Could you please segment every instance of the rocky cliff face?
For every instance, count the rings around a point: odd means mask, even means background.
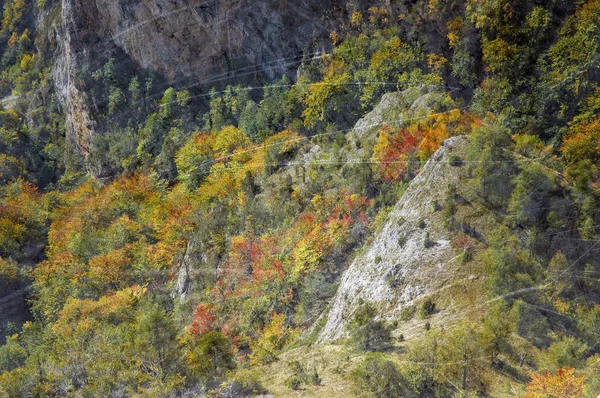
[[[86,91],[85,79],[111,56],[119,63],[125,60],[132,66],[163,76],[169,84],[200,87],[252,79],[264,82],[279,77],[283,74],[298,67],[303,57],[323,49],[321,43],[342,19],[343,10],[336,0],[304,0],[300,1],[264,0],[248,2],[233,0],[123,0],[62,0],[62,21],[58,35],[59,46],[54,72],[54,79],[59,97],[65,106],[67,115],[68,138],[87,158],[94,134],[98,133],[97,104],[91,104]],[[103,172],[92,167],[89,172],[98,178]]]
[[[172,81],[189,77],[203,83],[217,80],[215,72],[244,68],[244,73],[266,73],[272,76],[286,71],[288,64],[298,60],[311,40],[324,37],[332,26],[330,17],[336,6],[335,1],[304,0],[300,1],[264,0],[249,2],[230,0],[128,0],[124,1],[102,0],[91,1],[75,0],[63,0],[63,19],[65,27],[72,32],[71,45],[84,47],[83,51],[105,56],[110,53],[112,44],[119,47],[142,67],[159,73]]]
[[[470,235],[474,245],[485,240],[485,231],[493,222],[493,216],[478,203],[464,182],[466,178],[466,167],[455,162],[463,156],[468,142],[465,137],[455,137],[447,140],[425,165],[387,217],[386,223],[375,235],[372,241],[362,249],[343,276],[336,295],[331,305],[318,338],[320,343],[333,341],[346,335],[346,327],[358,307],[365,302],[374,303],[381,318],[391,321],[400,321],[399,332],[406,334],[410,327],[423,322],[417,319],[406,320],[406,308],[416,308],[427,296],[435,302],[440,313],[429,321],[444,323],[454,318],[456,314],[475,307],[473,303],[455,301],[452,292],[458,289],[462,292],[461,297],[470,297],[464,293],[467,289],[476,294],[480,286],[480,279],[473,270],[461,263],[458,249],[450,243],[459,234]],[[456,225],[452,228],[445,226],[442,208],[451,185],[458,187],[457,198],[462,200]]]

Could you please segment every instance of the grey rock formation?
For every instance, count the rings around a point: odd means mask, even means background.
[[[335,297],[326,316],[327,320],[318,337],[319,342],[333,341],[345,335],[345,327],[362,301],[376,304],[381,316],[391,321],[399,318],[402,309],[442,286],[447,280],[445,273],[456,254],[450,244],[450,233],[443,228],[440,213],[435,211],[433,204],[435,199],[442,204],[450,183],[458,184],[463,177],[459,168],[451,166],[449,160],[451,154],[459,154],[464,151],[467,141],[465,137],[455,137],[447,140],[426,164],[388,216],[385,225],[375,234],[374,238],[355,259],[343,276]],[[431,242],[429,245],[423,244],[427,233]]]
[[[77,149],[88,159],[94,135],[100,133],[96,107],[90,100],[84,80],[110,57],[117,56],[120,63],[126,57],[128,63],[164,77],[169,84],[204,87],[253,80],[263,82],[277,78],[289,71],[296,70],[305,56],[311,57],[311,51],[323,51],[324,39],[342,20],[343,8],[334,0],[303,0],[299,1],[275,0],[241,1],[233,0],[62,0],[62,22],[57,34],[58,47],[53,75],[57,93],[66,110],[69,145]],[[101,178],[104,172],[99,165],[87,164],[93,177]]]

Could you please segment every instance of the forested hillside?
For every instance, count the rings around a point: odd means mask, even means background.
[[[0,0],[0,397],[243,397],[247,396],[482,397],[598,397],[600,387],[600,0],[358,0],[340,1],[122,0]]]

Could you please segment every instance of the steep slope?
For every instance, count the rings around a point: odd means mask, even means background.
[[[389,321],[407,321],[406,313],[414,310],[414,306],[429,296],[443,312],[435,318],[439,321],[465,309],[465,304],[452,300],[452,290],[460,288],[463,292],[462,297],[468,299],[471,295],[464,292],[474,293],[480,289],[477,276],[470,274],[468,267],[462,266],[458,256],[461,252],[451,243],[457,234],[466,234],[452,229],[463,230],[472,236],[468,239],[474,246],[477,240],[483,241],[486,227],[493,223],[493,215],[476,203],[464,183],[466,179],[466,169],[458,159],[464,154],[468,139],[459,136],[448,139],[426,164],[388,216],[386,223],[356,258],[345,273],[319,334],[318,341],[322,343],[336,340],[345,335],[346,327],[354,312],[364,301],[375,304],[381,317]],[[465,205],[461,205],[456,218],[463,220],[452,228],[445,228],[443,207],[451,186],[457,187],[457,198]],[[405,322],[398,327],[403,333],[411,325]]]
[[[128,75],[136,68],[160,76],[168,84],[190,87],[205,87],[251,80],[262,82],[272,80],[298,68],[304,56],[313,57],[309,52],[323,49],[323,40],[343,19],[335,16],[343,12],[336,1],[319,2],[312,0],[293,2],[270,0],[248,3],[226,0],[203,1],[197,0],[158,1],[152,0],[133,0],[125,2],[62,0],[62,23],[58,30],[58,50],[53,74],[57,93],[66,110],[68,141],[88,160],[94,135],[100,132],[99,107],[106,105],[96,103],[90,97],[90,74],[102,67],[110,58],[116,59],[117,74]],[[87,163],[91,175],[97,178],[105,173],[101,166]]]

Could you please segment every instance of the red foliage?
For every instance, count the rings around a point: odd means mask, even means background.
[[[474,248],[475,244],[472,238],[463,233],[459,233],[452,243],[453,246],[458,249],[463,250],[469,250]]]
[[[378,143],[374,149],[373,160],[379,162],[379,172],[381,177],[387,181],[399,181],[408,171],[409,162],[408,161],[410,156],[418,152],[422,134],[420,130],[412,133],[407,129],[402,129],[392,134],[388,126],[384,126],[380,132]]]
[[[214,315],[212,310],[212,306],[207,304],[201,304],[196,307],[192,323],[190,330],[191,333],[197,336],[205,334],[210,331],[214,329],[216,317]]]

